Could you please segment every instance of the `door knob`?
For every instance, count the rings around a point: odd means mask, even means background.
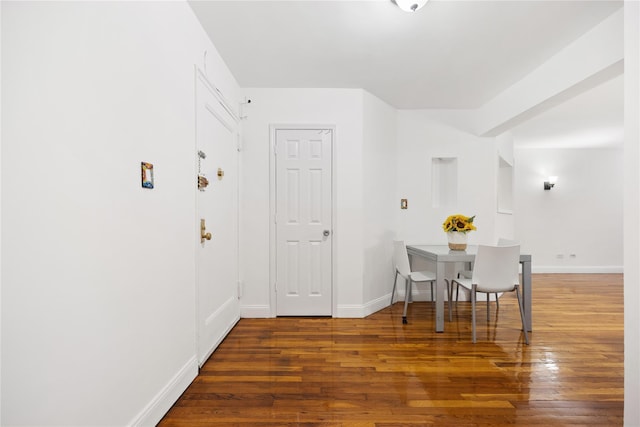
[[[330,235],[330,230],[324,230],[323,233],[324,236],[327,237]]]
[[[210,232],[206,232],[206,228],[205,219],[201,219],[200,226],[201,236],[201,243],[204,243],[206,239],[207,240],[211,240],[212,236]]]

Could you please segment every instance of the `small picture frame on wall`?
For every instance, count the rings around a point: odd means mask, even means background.
[[[141,179],[143,188],[153,189],[154,186],[153,164],[145,162],[141,162]]]

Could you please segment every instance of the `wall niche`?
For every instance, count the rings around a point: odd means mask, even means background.
[[[501,156],[499,154],[498,159],[497,195],[497,213],[512,214],[513,212],[513,165]]]
[[[458,200],[458,161],[457,157],[434,157],[432,160],[432,175],[431,179],[432,203],[432,208],[452,207],[456,207]]]

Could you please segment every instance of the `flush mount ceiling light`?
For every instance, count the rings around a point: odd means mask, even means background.
[[[426,4],[428,0],[391,0],[391,2],[397,5],[401,10],[408,12],[415,12],[421,8]]]

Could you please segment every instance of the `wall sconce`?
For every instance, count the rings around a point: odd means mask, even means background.
[[[402,10],[406,12],[415,12],[421,8],[426,4],[428,0],[391,0],[391,2],[395,4]]]
[[[544,190],[549,190],[554,187],[554,186],[557,181],[558,176],[549,176],[547,181],[544,182]]]

